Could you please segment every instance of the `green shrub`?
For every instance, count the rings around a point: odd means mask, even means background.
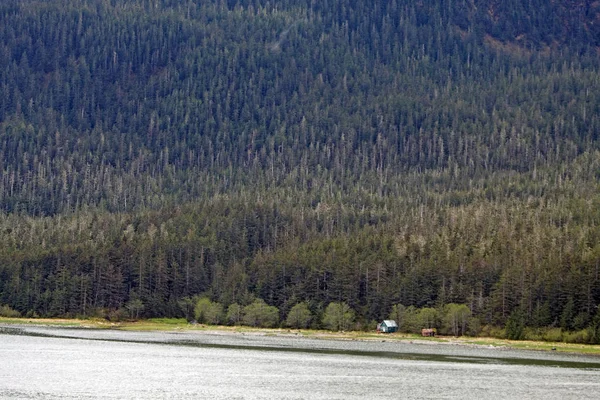
[[[590,338],[589,331],[586,329],[585,329],[573,332],[567,332],[563,334],[563,341],[567,343],[574,343],[583,344],[588,343],[590,342]]]
[[[469,320],[471,317],[471,311],[467,305],[450,303],[444,306],[443,311],[444,333],[453,335],[454,336],[460,336],[465,334],[467,330]]]
[[[308,307],[307,302],[302,302],[293,306],[288,314],[286,321],[286,325],[293,328],[306,328],[309,326],[313,316]]]
[[[279,311],[277,307],[267,305],[262,299],[257,299],[251,304],[243,308],[243,316],[242,320],[245,325],[256,327],[272,328],[279,323]]]
[[[118,322],[123,321],[128,319],[128,317],[129,313],[127,309],[123,308],[118,308],[120,309],[111,309],[107,311],[106,318],[108,320],[111,322]]]
[[[525,327],[524,332],[523,339],[526,340],[543,341],[544,339],[544,335],[547,330],[547,328],[533,328]]]
[[[11,307],[7,305],[4,305],[0,306],[0,316],[10,318],[16,318],[21,316],[20,312],[11,308]]]
[[[563,332],[561,328],[549,328],[543,335],[542,339],[545,341],[555,342],[559,342],[563,340]]]
[[[199,299],[196,303],[194,310],[195,317],[197,322],[215,325],[219,324],[221,322],[224,311],[223,312],[223,307],[220,303],[212,302],[208,298],[204,297]]]
[[[353,326],[355,318],[355,311],[349,307],[346,303],[333,302],[328,304],[328,305],[323,316],[323,325],[328,329],[334,331],[342,331],[349,330]]]
[[[235,303],[234,303],[230,305],[229,306],[227,310],[226,317],[225,317],[228,324],[233,325],[237,325],[241,323],[243,315],[243,309],[239,304]]]
[[[507,321],[505,328],[505,332],[506,338],[513,340],[520,340],[524,339],[525,317],[523,311],[519,309],[515,309],[510,315]]]
[[[483,337],[504,338],[505,334],[504,329],[494,326],[490,325],[486,325],[482,327],[481,328],[479,335]]]
[[[475,317],[471,317],[468,321],[468,328],[466,333],[468,336],[472,336],[474,337],[479,336],[482,330],[481,323],[479,319]]]

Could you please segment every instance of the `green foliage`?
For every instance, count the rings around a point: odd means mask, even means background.
[[[195,306],[194,311],[195,318],[197,322],[215,325],[219,324],[221,322],[223,313],[223,308],[221,304],[213,302],[209,299],[205,297],[201,297],[203,298],[198,299]]]
[[[567,343],[576,343],[585,344],[592,343],[592,338],[590,335],[590,330],[586,329],[565,333],[563,336],[563,341]]]
[[[403,326],[402,330],[413,333],[420,333],[423,326],[421,326],[423,322],[420,317],[420,309],[417,308],[411,305],[411,306],[406,307],[403,313],[403,321],[402,326]]]
[[[307,328],[310,324],[313,317],[311,311],[310,311],[306,302],[302,302],[293,306],[289,312],[286,319],[286,325],[290,327],[299,329],[302,328]]]
[[[190,297],[184,297],[178,301],[178,303],[179,307],[185,318],[188,322],[190,322],[195,319],[195,304],[194,300]]]
[[[565,305],[561,314],[560,321],[560,325],[563,330],[568,330],[573,328],[573,322],[575,310],[574,298],[570,297],[569,298]]]
[[[563,332],[561,328],[549,328],[551,329],[544,330],[544,332],[542,336],[542,339],[546,341],[556,342],[563,341]]]
[[[324,193],[355,193],[367,188],[378,197],[402,197],[412,172],[430,170],[448,192],[445,201],[453,205],[468,204],[478,195],[466,181],[493,198],[508,188],[481,184],[478,180],[504,171],[548,173],[544,168],[572,160],[585,149],[597,149],[598,62],[594,51],[598,44],[597,9],[581,20],[555,3],[530,2],[518,10],[493,10],[491,21],[488,9],[436,1],[423,6],[408,0],[370,4],[341,0],[316,7],[304,2],[278,1],[276,10],[262,1],[252,7],[245,1],[235,8],[224,7],[217,0],[184,6],[163,0],[148,8],[146,0],[82,1],[72,2],[27,0],[0,6],[1,69],[0,130],[1,167],[5,177],[0,189],[1,210],[40,216],[94,208],[118,212],[161,207],[247,188],[292,189],[317,201]],[[514,182],[513,190],[534,196],[539,186]],[[560,52],[531,52],[566,41]],[[584,23],[586,35],[574,35],[569,29]],[[248,236],[247,247],[261,246],[259,236]],[[381,219],[374,212],[369,223]],[[542,185],[552,178],[540,176]]]
[[[548,302],[542,303],[541,305],[539,301],[536,305],[534,310],[532,314],[531,326],[536,327],[541,327],[548,326],[552,322],[551,317],[550,306]]]
[[[579,312],[573,319],[572,328],[577,331],[580,331],[590,325],[591,320],[590,315],[586,312]]]
[[[469,322],[471,318],[471,311],[466,304],[455,304],[451,303],[444,306],[444,325],[445,331],[454,336],[460,336],[466,334]]]
[[[599,344],[600,342],[600,307],[597,306],[597,312],[591,323],[590,327],[588,328],[589,332],[589,342],[595,344]]]
[[[595,336],[595,332],[593,326],[590,326],[585,329],[570,331],[566,331],[561,328],[550,328],[546,327],[533,329],[531,328],[525,328],[521,339],[530,340],[552,342],[578,343],[581,344],[594,344],[598,343]]]
[[[600,80],[598,6],[590,5],[582,15],[573,3],[535,0],[519,4],[433,1],[313,2],[284,0],[268,3],[261,0],[182,2],[164,0],[58,1],[1,1],[0,7],[0,302],[25,315],[54,316],[97,315],[113,319],[140,317],[195,317],[195,296],[204,295],[228,308],[226,323],[241,324],[244,308],[257,296],[283,311],[302,301],[319,315],[333,299],[342,299],[356,310],[355,318],[364,327],[390,313],[404,331],[417,332],[424,326],[436,325],[455,335],[479,331],[477,324],[447,317],[446,304],[468,305],[474,320],[491,331],[506,326],[518,333],[514,312],[521,308],[525,327],[562,326],[560,333],[587,330],[589,341],[599,341],[595,307],[600,303],[600,139]],[[201,318],[216,320],[209,306]]]
[[[398,326],[398,330],[401,332],[405,331],[409,331],[406,319],[406,307],[400,303],[393,305],[390,313],[388,319],[396,321]]]
[[[525,319],[524,312],[520,309],[515,309],[508,318],[505,329],[505,334],[508,339],[515,340],[519,340],[524,339]]]
[[[187,321],[179,318],[152,318],[148,319],[148,322],[163,325],[179,325],[186,324]]]
[[[234,303],[230,305],[229,306],[227,310],[226,317],[227,322],[232,325],[237,325],[241,323],[242,321],[243,313],[243,309],[239,304],[235,303]]]
[[[10,318],[14,318],[19,317],[22,315],[18,311],[11,308],[10,306],[6,305],[1,305],[0,308],[0,316]]]
[[[437,328],[439,325],[439,314],[437,310],[429,307],[425,307],[419,310],[417,318],[419,322],[420,328]]]
[[[355,317],[355,311],[350,308],[346,303],[340,302],[330,302],[325,310],[322,323],[328,329],[334,331],[343,331],[350,330],[353,325]]]
[[[481,322],[479,318],[474,317],[470,317],[468,321],[466,334],[470,336],[479,336],[482,330]]]
[[[111,309],[105,310],[106,312],[104,316],[106,319],[112,322],[120,322],[128,319],[130,314],[129,310],[123,307],[124,308],[115,309]]]
[[[243,316],[242,320],[244,324],[249,326],[270,328],[276,326],[279,322],[279,311],[277,307],[267,305],[262,299],[258,299],[243,308]]]
[[[139,298],[135,298],[130,300],[130,301],[126,303],[125,308],[128,310],[130,319],[137,319],[140,317],[140,313],[143,312],[144,308],[145,308],[143,303]]]

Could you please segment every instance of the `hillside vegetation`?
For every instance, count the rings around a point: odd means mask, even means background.
[[[514,338],[524,327],[579,332],[578,341],[600,342],[600,3],[591,1],[399,0],[350,1],[254,0],[4,0],[0,7],[0,301],[6,312],[44,316],[122,315],[126,309],[144,317],[192,316],[189,309],[200,295],[224,307],[248,307],[260,299],[278,310],[282,322],[296,304],[305,303],[319,327],[330,303],[349,305],[361,327],[407,308],[413,317],[425,308],[440,312],[426,325],[441,326],[449,304],[468,306],[472,334],[484,326],[503,328]]]

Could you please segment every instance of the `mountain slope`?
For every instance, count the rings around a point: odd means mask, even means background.
[[[591,324],[600,298],[599,261],[600,93],[597,2],[395,1],[358,2],[126,0],[15,1],[0,4],[0,208],[4,211],[0,223],[0,302],[23,312],[63,316],[119,309],[132,300],[142,300],[148,315],[181,315],[180,300],[204,293],[225,304],[250,302],[255,295],[280,308],[283,316],[297,302],[307,300],[316,314],[330,301],[347,301],[365,322],[388,315],[393,304],[442,307],[449,302],[465,303],[483,323],[503,325],[514,310],[522,310],[538,326],[562,324],[565,329],[581,329]]]
[[[52,214],[88,205],[118,210],[183,201],[224,190],[239,180],[219,177],[230,169],[246,179],[281,185],[296,167],[303,182],[311,178],[306,169],[320,165],[331,178],[352,186],[363,180],[362,174],[378,171],[388,176],[415,168],[424,169],[462,168],[469,174],[503,170],[528,170],[538,164],[556,164],[597,146],[598,117],[597,62],[593,53],[583,57],[566,49],[564,55],[514,57],[483,45],[491,33],[477,32],[484,20],[479,5],[468,6],[479,12],[465,28],[473,33],[459,31],[459,13],[468,7],[442,2],[427,6],[384,2],[368,7],[340,1],[325,9],[286,3],[272,9],[250,6],[168,2],[152,8],[148,3],[80,1],[64,8],[60,3],[26,1],[3,6],[2,61],[3,98],[0,107],[4,175],[0,192],[0,203],[6,211],[21,210],[37,214]],[[492,13],[493,19],[508,18],[501,8]],[[593,44],[582,40],[577,47]]]

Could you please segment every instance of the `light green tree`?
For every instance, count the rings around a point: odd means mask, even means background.
[[[144,309],[144,305],[143,303],[140,299],[137,298],[130,300],[125,306],[129,313],[129,317],[132,319],[138,319],[139,317],[140,311],[141,313]]]
[[[240,324],[242,321],[243,311],[242,307],[238,304],[234,303],[230,305],[229,306],[227,310],[226,319],[229,324],[234,325]]]
[[[196,320],[200,323],[215,324],[213,325],[220,324],[223,313],[223,309],[222,304],[210,301],[208,298],[204,297],[198,300],[195,307],[194,312]]]
[[[292,307],[292,308],[288,314],[286,321],[286,325],[290,327],[297,328],[304,328],[308,327],[310,323],[312,318],[312,314],[309,309],[307,303],[301,302]]]
[[[323,323],[326,328],[333,331],[350,330],[355,318],[355,312],[346,303],[332,302],[326,308],[323,318]]]
[[[405,316],[406,308],[403,304],[397,304],[392,306],[392,309],[389,316],[389,319],[394,320],[395,320],[398,326],[398,330],[401,331],[405,331],[406,329]]]
[[[267,305],[262,299],[258,299],[243,309],[243,316],[242,320],[245,325],[256,327],[264,327],[269,328],[278,324],[279,320],[279,311],[276,307]]]
[[[433,308],[426,307],[419,310],[418,320],[421,328],[437,328],[438,326],[439,314],[437,310]]]
[[[468,326],[469,320],[471,316],[471,311],[467,305],[450,303],[444,306],[444,323],[446,331],[450,333],[455,336],[459,336],[465,334]]]
[[[19,312],[11,308],[10,306],[6,305],[1,305],[0,308],[0,316],[9,318],[20,317],[21,315]]]
[[[421,329],[421,322],[419,314],[419,309],[413,306],[409,306],[404,309],[403,314],[403,320],[402,325],[405,332],[419,333]]]

